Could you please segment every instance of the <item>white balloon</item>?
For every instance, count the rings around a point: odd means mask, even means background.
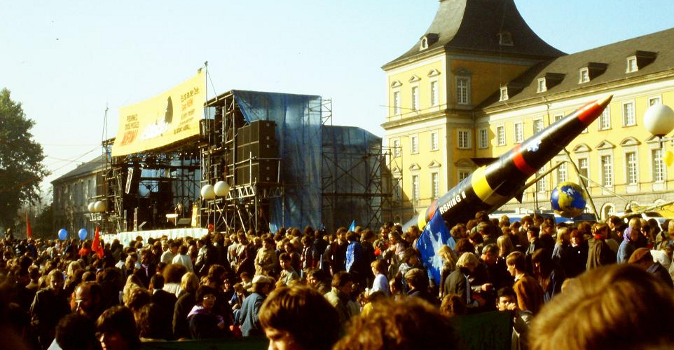
[[[95,203],[96,202],[90,202],[87,207],[88,211],[93,213],[95,209],[94,207]]]
[[[644,127],[653,135],[662,137],[674,129],[674,111],[668,106],[661,104],[651,106],[647,109],[644,115]]]
[[[201,197],[205,200],[211,200],[215,198],[215,193],[214,188],[212,185],[208,184],[202,187],[200,193],[201,191]]]
[[[103,201],[97,201],[96,203],[95,201],[94,208],[95,212],[100,213],[104,212],[106,209],[106,203]]]
[[[224,181],[218,181],[214,186],[214,191],[216,196],[221,197],[226,197],[229,192],[230,187],[228,183]]]

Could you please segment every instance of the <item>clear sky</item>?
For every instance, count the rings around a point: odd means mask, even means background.
[[[104,1],[41,1],[3,1],[0,5],[0,88],[8,87],[14,100],[22,103],[27,117],[35,121],[34,137],[45,149],[47,167],[53,172],[50,181],[101,153],[101,139],[116,135],[119,108],[157,95],[189,78],[208,60],[212,85],[208,85],[209,97],[234,89],[310,94],[333,99],[333,124],[359,126],[382,137],[386,102],[385,74],[380,67],[409,49],[423,35],[433,19],[438,6],[438,0],[310,0],[130,1],[126,0]],[[674,0],[565,0],[515,0],[518,9],[531,28],[545,41],[564,52],[572,53],[674,27]],[[105,106],[109,107],[107,129],[104,125]]]

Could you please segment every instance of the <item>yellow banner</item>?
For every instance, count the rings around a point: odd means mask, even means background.
[[[112,150],[112,156],[121,156],[160,148],[199,134],[199,124],[203,114],[205,99],[205,78],[203,72],[199,72],[197,75],[174,88],[152,98],[136,104],[120,108],[119,125],[117,135]]]

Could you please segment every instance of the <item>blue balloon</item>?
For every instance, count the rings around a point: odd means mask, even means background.
[[[88,236],[88,233],[86,229],[83,228],[79,230],[78,235],[81,240],[85,240]]]
[[[58,232],[58,238],[61,240],[66,240],[68,236],[68,234],[67,230],[62,228]]]

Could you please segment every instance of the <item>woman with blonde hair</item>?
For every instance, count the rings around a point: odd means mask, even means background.
[[[509,254],[515,250],[515,248],[512,241],[509,236],[503,235],[498,237],[497,241],[497,245],[499,249],[499,258],[505,259],[508,255]]]
[[[438,249],[437,254],[442,259],[443,263],[440,271],[441,273],[441,278],[439,291],[439,295],[442,300],[444,293],[444,289],[443,287],[446,279],[456,268],[456,263],[458,259],[455,252],[447,245],[443,245]]]
[[[191,337],[187,317],[192,308],[196,303],[196,292],[199,286],[199,281],[197,276],[193,272],[189,272],[184,274],[181,280],[181,291],[179,292],[180,296],[177,301],[174,310],[172,327],[174,336],[178,339],[186,338],[187,339]]]

